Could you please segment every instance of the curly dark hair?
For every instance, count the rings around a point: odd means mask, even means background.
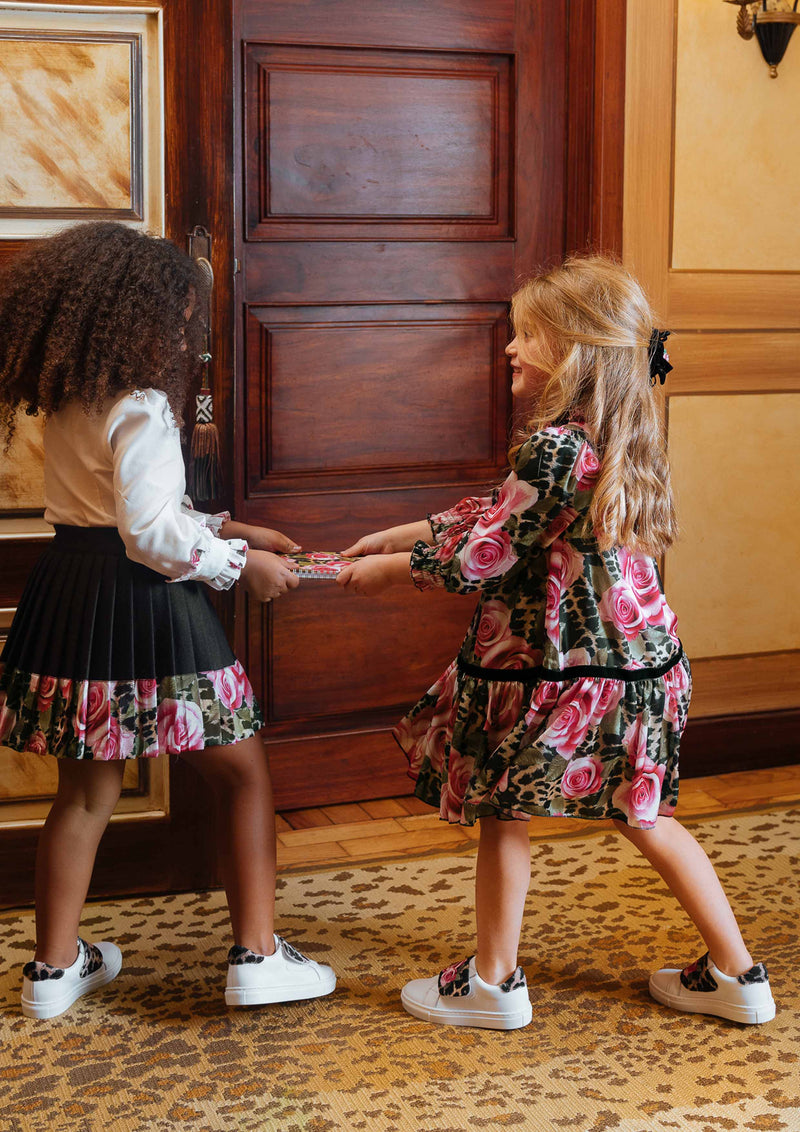
[[[78,399],[87,413],[98,410],[108,396],[125,389],[154,387],[164,392],[179,420],[187,394],[198,374],[204,333],[202,312],[208,284],[198,266],[172,243],[109,221],[76,225],[56,235],[35,241],[0,272],[0,446],[8,446],[13,438],[16,411],[22,406],[29,415],[54,413],[68,400]],[[188,321],[185,312],[195,296]]]

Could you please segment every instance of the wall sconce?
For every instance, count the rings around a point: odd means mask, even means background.
[[[763,56],[769,67],[770,76],[776,79],[778,74],[777,67],[782,60],[795,27],[800,23],[800,14],[797,10],[799,0],[794,0],[793,7],[789,7],[788,0],[758,0],[754,2],[747,0],[726,0],[726,2],[737,4],[740,8],[737,18],[737,29],[741,37],[745,39],[757,38]]]

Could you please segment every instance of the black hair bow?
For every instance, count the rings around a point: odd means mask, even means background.
[[[654,386],[658,377],[660,385],[664,384],[667,374],[672,371],[673,367],[670,363],[665,347],[665,343],[671,332],[667,330],[653,329],[650,338],[648,352],[650,379],[650,385]]]

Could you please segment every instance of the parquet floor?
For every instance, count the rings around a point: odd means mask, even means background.
[[[277,817],[279,869],[294,871],[301,868],[421,855],[463,849],[478,839],[478,829],[453,826],[441,821],[436,813],[413,796],[284,812]],[[681,784],[677,817],[685,819],[719,815],[777,804],[791,804],[800,800],[800,765],[684,780]],[[531,841],[572,835],[578,831],[595,827],[596,823],[563,819],[535,818],[529,824]]]

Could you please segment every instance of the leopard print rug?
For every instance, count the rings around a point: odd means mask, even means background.
[[[735,905],[755,959],[767,961],[779,1013],[773,1023],[749,1028],[714,1018],[671,1012],[649,1000],[648,974],[662,964],[684,966],[706,950],[660,882],[623,838],[605,829],[533,846],[534,870],[520,960],[527,976],[535,1013],[529,1028],[506,1033],[430,1026],[403,1013],[398,990],[407,979],[432,973],[472,952],[473,855],[444,856],[281,876],[278,898],[278,930],[312,957],[333,964],[340,980],[334,996],[308,1003],[228,1010],[222,1000],[228,940],[224,900],[219,892],[94,903],[86,908],[81,931],[89,940],[114,939],[124,951],[124,967],[116,982],[47,1023],[27,1020],[18,1011],[21,966],[31,955],[34,922],[30,910],[0,915],[0,1127],[11,1132],[273,1132],[479,1132],[507,1128],[538,1132],[800,1132],[800,1026],[798,873],[800,808],[691,823],[712,858]]]

